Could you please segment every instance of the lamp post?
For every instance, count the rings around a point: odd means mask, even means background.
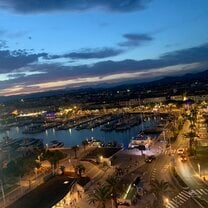
[[[168,134],[166,138],[166,132],[169,133],[167,131],[169,130],[164,129],[163,132],[164,141],[168,143],[170,146],[170,154],[172,152],[171,141],[170,142],[170,137]]]
[[[112,208],[114,208],[113,195],[112,193],[111,195],[111,204]]]
[[[201,176],[201,168],[199,162],[198,164],[198,169],[200,178]]]
[[[165,205],[167,206],[169,203],[169,198],[165,198],[164,201]]]
[[[35,179],[37,182],[37,167],[34,168],[35,175]]]
[[[1,185],[1,189],[3,201],[3,207],[6,207],[5,195],[3,185],[2,180],[0,180]]]

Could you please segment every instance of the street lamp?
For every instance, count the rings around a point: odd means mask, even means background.
[[[198,169],[200,178],[201,176],[201,168],[199,162],[198,164]]]
[[[164,141],[168,143],[170,146],[170,154],[172,151],[171,142],[169,134],[167,138],[166,136],[166,131],[169,131],[165,129],[163,131],[163,135]]]
[[[164,201],[166,206],[167,205],[169,204],[169,198],[165,198]]]
[[[38,171],[37,167],[34,168],[35,176],[35,180],[37,180],[37,171]]]
[[[3,207],[6,207],[5,194],[3,186],[3,183],[1,179],[0,181],[1,185],[1,189],[3,201]]]
[[[114,207],[113,196],[113,194],[111,194],[111,204],[112,208]]]
[[[102,154],[99,158],[101,164],[102,162],[103,164],[103,158]]]

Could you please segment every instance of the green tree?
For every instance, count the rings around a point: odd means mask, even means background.
[[[164,204],[163,197],[169,193],[170,193],[170,184],[167,182],[163,180],[159,181],[160,180],[154,180],[151,185],[151,190],[155,195],[156,199],[154,203],[158,206],[156,207],[164,207]]]
[[[38,168],[40,167],[40,163],[36,162],[34,158],[33,157],[27,158],[23,158],[21,157],[14,160],[12,160],[8,163],[6,168],[4,168],[3,172],[5,176],[6,177],[8,178],[13,177],[17,177],[21,176],[21,178],[24,174],[34,170],[34,168]]]
[[[45,154],[44,156],[46,160],[48,160],[51,165],[52,168],[56,169],[57,165],[58,165],[60,160],[64,158],[65,158],[66,155],[62,152],[58,150],[53,151],[49,151],[49,149]]]
[[[11,160],[7,165],[7,166],[4,170],[4,175],[7,177],[14,177],[23,176],[24,174],[24,170],[22,166],[21,168],[21,164],[18,165],[16,160]]]
[[[187,119],[190,121],[191,125],[195,126],[197,115],[197,111],[195,110],[191,110],[190,114],[187,116]]]
[[[77,158],[77,153],[79,150],[79,146],[77,145],[75,146],[73,146],[72,149],[74,152],[75,158]]]
[[[76,165],[75,170],[78,176],[81,177],[82,177],[82,173],[86,172],[85,171],[85,168],[83,164],[79,163],[81,164]]]
[[[65,166],[61,166],[60,168],[62,172],[62,175],[66,174],[65,173]]]
[[[179,133],[178,125],[176,124],[175,126],[173,123],[170,129],[170,131],[172,135],[172,141],[175,141],[176,140]]]
[[[118,197],[121,190],[121,187],[119,181],[116,177],[109,177],[108,179],[107,177],[106,183],[107,181],[107,186],[110,191],[112,198],[114,202],[115,207],[118,208],[118,206],[117,197]]]
[[[184,120],[182,116],[180,115],[177,121],[178,126],[178,130],[181,130],[183,126],[184,122]]]
[[[106,208],[106,203],[111,199],[111,195],[109,190],[107,186],[105,185],[103,186],[99,186],[95,189],[92,191],[88,193],[88,203],[91,204],[97,205],[97,208]]]
[[[191,132],[194,132],[196,130],[196,126],[195,123],[190,123],[189,129],[190,127]]]
[[[88,147],[88,141],[84,140],[83,139],[82,144],[85,152],[87,145]]]
[[[193,152],[194,154],[194,150],[196,147],[195,143],[196,145],[197,143],[195,139],[197,136],[198,135],[194,132],[192,131],[188,133],[184,136],[189,139],[189,150],[192,156]]]
[[[143,155],[143,151],[145,151],[146,150],[145,145],[139,145],[137,148],[141,151],[141,155]]]

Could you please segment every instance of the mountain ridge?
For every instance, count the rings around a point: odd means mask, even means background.
[[[0,96],[0,101],[4,101],[18,99],[26,99],[44,97],[53,96],[71,93],[76,92],[78,93],[84,91],[89,91],[104,90],[109,89],[114,90],[119,89],[130,88],[146,86],[145,87],[151,86],[155,86],[176,85],[182,82],[188,82],[186,83],[197,82],[201,82],[208,83],[208,70],[203,71],[195,73],[194,72],[185,74],[186,75],[172,76],[168,76],[152,81],[148,81],[138,82],[138,80],[134,80],[128,81],[121,83],[112,83],[114,84],[105,83],[92,86],[84,86],[77,88],[71,88],[67,87],[63,89],[57,90],[53,90],[28,94],[17,95],[9,96]]]

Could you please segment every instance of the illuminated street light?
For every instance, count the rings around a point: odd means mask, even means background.
[[[166,205],[169,204],[169,198],[165,198],[164,201]]]
[[[199,162],[198,164],[198,169],[200,178],[201,176],[201,168]]]
[[[36,181],[37,179],[37,171],[38,171],[37,167],[34,168],[35,176]]]
[[[6,207],[5,194],[2,180],[0,180],[1,185],[1,189],[3,201],[3,207]]]
[[[103,156],[101,154],[100,159],[101,164],[103,161]]]

